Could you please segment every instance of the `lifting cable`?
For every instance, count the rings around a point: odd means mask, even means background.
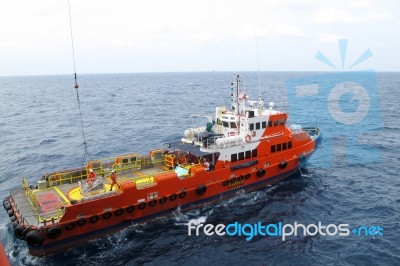
[[[70,27],[71,41],[72,55],[73,59],[74,75],[75,83],[74,87],[76,90],[77,101],[79,109],[79,111],[81,126],[83,140],[84,148],[84,161],[86,160],[86,156],[88,156],[91,161],[92,159],[90,152],[89,152],[85,134],[82,116],[80,101],[79,94],[79,87],[77,79],[76,68],[75,56],[74,45],[73,37],[72,24],[70,1],[68,0],[69,16]]]

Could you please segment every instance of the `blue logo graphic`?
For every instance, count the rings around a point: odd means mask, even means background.
[[[372,163],[380,161],[379,150],[373,147],[374,132],[381,129],[382,125],[380,115],[379,96],[377,90],[376,74],[374,70],[349,71],[372,56],[372,52],[369,48],[361,54],[355,62],[351,63],[347,71],[345,70],[348,40],[338,40],[341,63],[341,70],[326,57],[322,52],[318,51],[315,58],[326,65],[338,71],[289,79],[286,84],[290,111],[290,123],[302,123],[303,127],[319,126],[324,138],[323,149],[314,155],[317,159],[311,164],[316,167],[333,167],[336,160],[345,160],[349,163]]]

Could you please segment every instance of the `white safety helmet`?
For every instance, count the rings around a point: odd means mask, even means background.
[[[93,172],[93,169],[89,169],[89,172]]]

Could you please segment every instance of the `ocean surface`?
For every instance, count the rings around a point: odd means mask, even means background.
[[[174,211],[172,216],[141,224],[135,224],[120,232],[44,258],[30,256],[25,243],[15,238],[8,216],[3,208],[0,212],[0,237],[12,265],[240,265],[400,265],[400,155],[399,105],[400,93],[400,73],[377,73],[371,76],[363,74],[346,77],[330,73],[261,72],[259,89],[257,73],[245,72],[243,83],[250,98],[258,99],[260,93],[266,102],[275,101],[279,110],[289,111],[289,122],[306,126],[318,125],[326,141],[309,161],[306,169],[276,185],[249,194],[239,193],[234,197],[216,204],[203,206],[188,212]],[[185,128],[206,121],[190,119],[191,114],[214,114],[216,106],[230,104],[230,84],[233,80],[233,73],[211,72],[207,73],[164,73],[79,75],[80,100],[88,148],[92,158],[105,158],[132,152],[147,154],[150,149],[161,147],[163,143],[179,140]],[[82,135],[73,75],[50,76],[0,77],[0,195],[3,199],[13,187],[20,187],[22,175],[33,185],[45,172],[78,167],[85,161]],[[268,223],[337,224],[349,224],[350,229],[361,226],[381,226],[384,235],[314,236],[291,236],[284,241],[279,237],[256,236],[249,242],[242,236],[188,236],[188,223],[230,224],[236,221],[240,223]],[[371,96],[369,113],[362,118],[361,126],[342,124],[329,107],[333,100],[323,88],[334,88],[344,77],[362,84],[366,79],[371,86],[367,90]],[[296,84],[304,83],[319,84],[321,93],[305,101],[292,91]],[[344,112],[357,111],[357,98],[341,98],[339,104]]]

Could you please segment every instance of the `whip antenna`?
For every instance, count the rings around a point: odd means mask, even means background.
[[[87,144],[86,139],[83,122],[81,108],[79,94],[79,85],[77,80],[76,67],[75,55],[74,46],[73,34],[72,25],[72,20],[70,2],[69,0],[68,1],[69,18],[70,28],[72,55],[73,60],[74,76],[75,83],[74,87],[76,90],[77,101],[78,105],[80,118],[82,134],[84,147],[84,161],[87,155],[92,160],[91,155],[88,149],[88,145]]]
[[[257,54],[257,65],[258,77],[258,81],[259,95],[260,100],[261,98],[261,90],[260,77],[259,62],[258,46],[258,42],[256,32],[255,33],[256,48]]]

